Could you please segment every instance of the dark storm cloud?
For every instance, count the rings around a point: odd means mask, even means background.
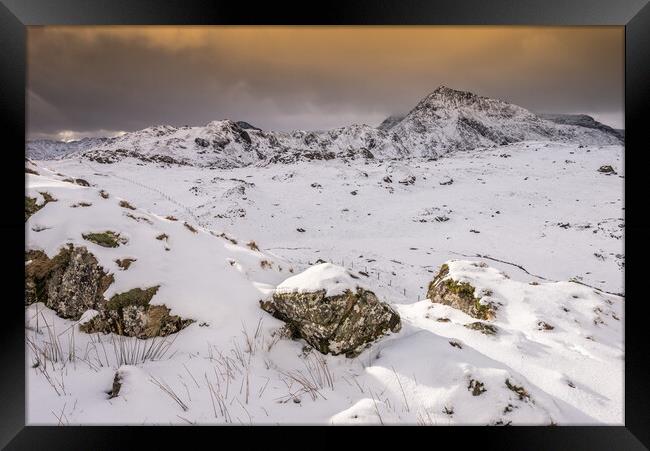
[[[623,28],[475,27],[31,27],[28,36],[28,125],[30,137],[109,133],[134,130],[156,124],[199,125],[218,119],[245,120],[268,130],[307,129],[324,129],[356,122],[375,125],[390,113],[406,112],[440,84],[507,100],[539,112],[583,112],[592,114],[616,126],[622,126],[623,92]]]

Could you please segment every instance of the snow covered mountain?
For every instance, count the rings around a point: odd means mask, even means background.
[[[353,125],[322,132],[296,131],[290,133],[270,132],[253,129],[244,129],[232,120],[212,121],[203,127],[187,127],[157,126],[124,135],[103,146],[82,153],[83,157],[99,163],[113,163],[127,157],[148,161],[205,167],[227,168],[248,166],[252,164],[289,163],[301,160],[327,160],[337,158],[392,158],[407,155],[406,151],[391,141],[385,132],[366,125]]]
[[[622,143],[619,137],[598,129],[575,125],[560,124],[548,121],[519,106],[499,100],[481,96],[468,92],[456,90],[441,86],[426,97],[397,124],[390,129],[393,139],[407,149],[412,156],[430,157],[456,150],[469,150],[481,147],[489,147],[529,140],[542,140],[589,145],[609,145]]]
[[[99,163],[114,163],[125,158],[135,158],[143,161],[224,169],[228,168],[312,160],[349,159],[373,159],[432,158],[451,151],[483,148],[530,140],[539,140],[586,145],[613,145],[622,143],[621,134],[592,120],[573,120],[555,117],[547,120],[517,105],[441,86],[423,99],[405,117],[390,116],[378,128],[356,124],[326,131],[309,131],[277,132],[261,130],[245,122],[234,122],[230,120],[214,121],[202,127],[155,126],[109,139],[84,140],[67,144],[55,143],[41,144],[34,142],[28,144],[28,153],[32,159],[47,159],[60,156],[78,155]]]

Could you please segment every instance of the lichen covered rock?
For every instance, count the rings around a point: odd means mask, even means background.
[[[31,250],[26,252],[26,259],[29,263],[25,266],[25,303],[41,302],[56,311],[60,317],[78,320],[87,309],[99,309],[105,302],[103,294],[113,281],[113,276],[105,271],[98,263],[95,257],[84,247],[74,247],[70,245],[60,250],[51,260],[44,252]]]
[[[278,287],[271,299],[260,301],[261,308],[287,323],[295,338],[302,338],[323,354],[346,354],[349,358],[357,355],[365,346],[389,332],[400,331],[401,323],[399,315],[385,303],[379,301],[374,293],[351,283],[352,275],[342,268],[326,263],[320,265],[316,265],[304,272],[290,278]],[[299,282],[291,287],[292,279]],[[316,286],[320,289],[310,290]]]
[[[96,233],[86,233],[81,236],[86,240],[98,245],[105,247],[114,248],[127,243],[128,239],[115,232],[106,230],[108,231]]]
[[[106,302],[105,307],[99,314],[80,326],[81,330],[88,333],[112,333],[146,339],[158,336],[165,336],[177,332],[190,324],[192,320],[185,320],[175,315],[170,315],[170,309],[163,305],[150,305],[150,301],[157,292],[159,287],[155,286],[147,289],[136,288],[113,296]]]
[[[478,331],[486,335],[496,335],[498,331],[496,327],[490,324],[482,322],[472,322],[463,326],[469,329]]]
[[[493,319],[495,315],[494,307],[489,304],[482,303],[480,298],[475,297],[475,288],[470,283],[456,280],[451,277],[449,273],[449,265],[443,264],[438,273],[431,282],[428,287],[427,298],[436,303],[444,304],[462,311],[475,318],[485,320]]]

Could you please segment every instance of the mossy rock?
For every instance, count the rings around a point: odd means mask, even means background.
[[[120,236],[120,234],[115,232],[109,231],[94,233],[90,233],[82,234],[82,237],[86,240],[101,246],[104,247],[114,248],[119,246],[120,244],[124,244],[129,241],[125,238]]]
[[[150,305],[150,301],[160,288],[155,286],[145,289],[136,288],[123,293],[115,294],[106,304],[106,308],[88,322],[80,326],[81,330],[88,333],[112,333],[144,339],[169,335],[177,332],[193,322],[192,320],[183,319],[178,316],[170,314],[170,309],[163,305]]]
[[[475,322],[464,325],[466,326],[463,326],[469,329],[478,331],[486,335],[496,335],[498,331],[497,327],[490,324],[481,322]]]
[[[82,331],[90,333],[96,332],[113,333],[141,338],[149,338],[168,335],[177,332],[192,322],[170,314],[170,310],[164,305],[150,306],[150,301],[157,291],[158,285],[144,290],[138,288],[112,296],[108,302],[102,295],[114,281],[113,275],[106,272],[98,263],[96,258],[84,247],[74,247],[70,244],[51,259],[41,250],[28,250],[25,254],[25,305],[40,301],[56,312],[58,316],[78,321],[84,312],[90,309],[96,310],[100,313],[88,322],[80,326]]]
[[[426,295],[432,302],[446,305],[460,310],[475,318],[485,320],[489,320],[495,318],[495,310],[493,306],[489,304],[482,304],[480,298],[475,297],[475,288],[470,283],[455,280],[449,277],[449,268],[447,264],[443,264],[438,273],[430,283]]]
[[[157,292],[160,286],[155,286],[145,289],[136,288],[123,293],[116,294],[110,298],[105,307],[110,310],[120,310],[128,306],[148,306],[150,301]]]
[[[323,354],[330,353],[334,355],[343,354],[349,357],[357,355],[369,344],[389,332],[398,332],[401,328],[400,316],[385,303],[379,301],[373,292],[358,288],[354,291],[348,290],[343,294],[335,296],[326,296],[326,290],[304,293],[275,293],[270,300],[260,301],[261,308],[286,323],[289,328],[294,331],[294,336],[302,338],[313,347]]]
[[[25,268],[25,303],[28,305],[34,302],[41,302],[56,311],[59,316],[76,320],[88,309],[100,310],[105,302],[103,294],[113,281],[113,275],[106,272],[98,263],[96,258],[84,247],[74,247],[70,245],[61,250],[57,255],[50,259],[44,252],[36,250],[26,251],[25,258],[29,262]]]

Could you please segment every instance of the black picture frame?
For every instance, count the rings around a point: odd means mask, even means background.
[[[625,307],[625,426],[477,428],[462,427],[429,429],[420,427],[418,442],[435,446],[450,438],[463,446],[478,446],[482,449],[648,449],[650,445],[650,373],[647,365],[649,302],[642,296],[647,278],[645,273],[650,227],[644,218],[645,191],[644,132],[650,109],[650,7],[647,0],[491,0],[464,0],[428,1],[423,0],[335,1],[314,5],[286,2],[250,2],[185,0],[0,0],[0,110],[1,114],[3,209],[0,219],[5,264],[2,271],[4,302],[0,324],[0,445],[9,449],[109,449],[135,447],[135,439],[146,434],[147,446],[179,440],[187,446],[201,446],[198,440],[208,438],[208,443],[227,445],[225,441],[214,441],[214,429],[191,427],[191,432],[180,428],[148,427],[45,427],[25,426],[25,378],[24,307],[18,300],[24,293],[24,224],[20,223],[24,168],[19,149],[24,149],[26,117],[26,26],[35,25],[184,24],[285,25],[615,25],[625,26],[625,234],[624,238],[626,261],[625,286],[633,301]],[[250,434],[270,443],[287,446],[288,433],[268,426],[261,434]],[[376,441],[381,445],[387,434],[399,439],[400,430],[384,428],[362,433],[366,445]],[[248,433],[239,427],[223,427],[219,432]],[[333,435],[341,428],[324,431],[333,447]],[[289,446],[301,446],[302,440],[290,438]],[[320,431],[308,430],[312,439],[320,436]],[[414,437],[402,445],[415,444]],[[360,428],[345,428],[356,433]]]

